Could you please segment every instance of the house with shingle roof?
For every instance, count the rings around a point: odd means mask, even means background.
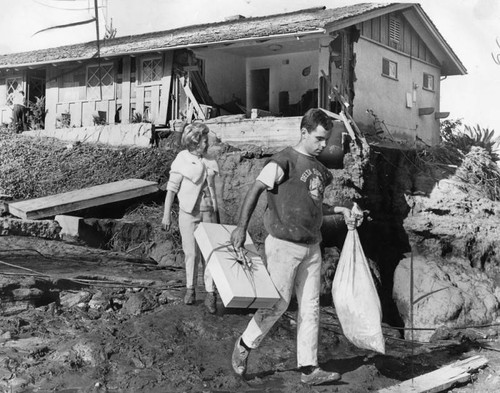
[[[440,109],[440,79],[450,75],[464,75],[466,69],[419,4],[403,3],[378,4],[363,3],[334,9],[321,7],[274,15],[248,18],[235,16],[218,23],[205,24],[28,52],[0,55],[0,123],[10,122],[12,97],[17,90],[24,90],[29,101],[45,96],[45,130],[55,130],[70,126],[73,130],[105,124],[111,134],[140,120],[146,120],[158,129],[175,129],[177,123],[199,119],[210,124],[211,130],[229,140],[241,138],[247,142],[285,144],[298,137],[298,121],[308,108],[320,107],[337,114],[346,113],[365,134],[383,132],[373,124],[382,121],[392,138],[409,141],[420,139],[431,145],[439,142],[439,121],[448,114]]]

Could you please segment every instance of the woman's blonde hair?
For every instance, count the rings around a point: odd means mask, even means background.
[[[209,131],[208,126],[203,123],[196,123],[186,124],[184,127],[181,141],[183,146],[187,148],[190,151],[195,150],[198,146],[201,140],[202,136],[208,135]]]

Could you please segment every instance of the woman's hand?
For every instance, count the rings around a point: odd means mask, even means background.
[[[163,217],[162,221],[161,228],[166,231],[169,231],[171,227],[171,215],[169,214],[165,214]]]

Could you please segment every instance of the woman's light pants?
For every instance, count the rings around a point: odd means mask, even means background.
[[[259,309],[249,323],[242,336],[243,341],[249,348],[257,348],[266,335],[274,324],[288,308],[294,288],[298,303],[297,328],[297,360],[298,366],[317,366],[318,362],[317,358],[319,329],[319,300],[321,269],[322,258],[319,244],[310,245],[294,243],[278,239],[269,235],[266,239],[265,244],[268,271],[273,282],[280,295],[281,299],[270,309]]]
[[[214,283],[211,275],[206,267],[206,263],[202,257],[194,237],[194,232],[200,222],[214,222],[212,211],[194,211],[191,215],[179,209],[179,228],[182,240],[182,245],[185,258],[186,280],[186,288],[195,288],[197,284],[198,274],[198,265],[202,263],[202,270],[204,277],[205,290],[208,292],[214,292]]]

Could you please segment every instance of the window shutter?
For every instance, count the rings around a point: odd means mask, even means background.
[[[398,44],[400,43],[401,33],[401,23],[400,19],[394,16],[390,16],[389,19],[389,39],[390,41]]]

